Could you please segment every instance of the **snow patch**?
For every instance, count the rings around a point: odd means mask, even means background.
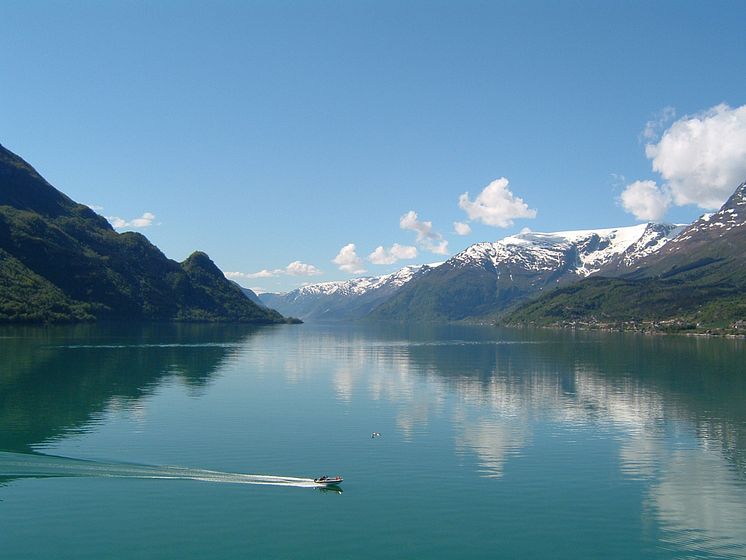
[[[494,243],[480,243],[473,245],[455,256],[448,262],[455,267],[476,266],[489,267],[512,266],[535,272],[556,270],[565,266],[577,275],[586,276],[595,273],[615,258],[624,254],[624,264],[630,264],[657,250],[679,233],[684,227],[660,224],[640,224],[635,226],[592,230],[565,231],[548,233],[527,232],[507,237]]]

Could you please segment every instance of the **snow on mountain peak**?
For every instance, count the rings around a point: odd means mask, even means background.
[[[580,276],[587,276],[601,269],[616,257],[624,257],[625,264],[629,264],[657,250],[680,231],[680,227],[663,224],[650,224],[592,230],[565,231],[548,233],[530,232],[517,234],[492,243],[478,243],[455,255],[449,262],[456,267],[488,264],[496,268],[501,265],[516,266],[529,271],[549,271],[567,267]]]
[[[675,241],[676,244],[685,242],[704,233],[709,236],[721,237],[727,232],[746,225],[746,181],[738,187],[734,193],[717,212],[703,215],[696,221],[687,228],[682,233]]]
[[[407,283],[423,268],[433,268],[433,265],[410,265],[392,273],[376,277],[362,277],[341,281],[322,282],[301,287],[288,294],[297,297],[302,297],[312,295],[329,295],[350,296],[361,295],[384,287],[397,288]]]

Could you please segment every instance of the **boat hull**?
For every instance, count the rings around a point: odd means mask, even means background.
[[[318,486],[328,487],[329,486],[336,486],[340,485],[344,480],[340,477],[335,477],[333,478],[327,478],[322,480],[320,479],[314,479],[314,483]]]

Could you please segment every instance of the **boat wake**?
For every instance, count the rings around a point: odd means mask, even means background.
[[[42,454],[27,453],[0,452],[0,477],[5,478],[96,477],[179,480],[190,480],[215,483],[265,485],[306,488],[317,488],[313,478],[304,478],[255,474],[234,473],[172,466],[154,466],[124,463],[104,462],[69,458]]]

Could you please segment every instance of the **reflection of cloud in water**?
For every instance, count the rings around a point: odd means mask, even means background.
[[[627,379],[610,380],[596,372],[576,367],[573,378],[574,394],[564,396],[562,407],[553,407],[565,417],[559,418],[569,422],[610,424],[636,430],[651,426],[659,422],[664,416],[663,400],[659,394]]]
[[[372,344],[369,338],[351,335],[314,335],[297,337],[297,343],[278,364],[276,355],[259,352],[269,368],[276,367],[297,382],[324,375],[332,384],[339,400],[348,404],[354,400],[354,387],[365,387],[371,400],[391,403],[398,433],[408,442],[427,430],[435,416],[448,414],[453,428],[456,454],[474,454],[482,476],[501,478],[508,460],[521,454],[532,439],[533,425],[547,421],[562,429],[590,435],[601,430],[603,437],[617,439],[621,473],[647,486],[646,508],[658,519],[667,540],[678,548],[726,557],[746,557],[746,490],[743,473],[734,471],[731,453],[742,453],[743,429],[730,417],[714,418],[699,395],[679,388],[683,382],[674,376],[638,375],[614,369],[615,357],[609,358],[610,367],[588,352],[578,359],[575,348],[565,354],[555,349],[539,352],[523,350],[517,345],[451,343],[423,344],[383,340]],[[689,447],[681,452],[682,441]]]
[[[109,403],[108,411],[117,414],[125,415],[138,426],[138,432],[141,432],[143,426],[147,423],[148,413],[148,409],[146,403],[146,399],[142,398],[129,399],[122,397],[113,397]]]
[[[526,444],[530,436],[529,419],[533,405],[532,397],[536,397],[550,390],[545,384],[537,391],[520,387],[514,380],[493,375],[487,383],[479,379],[464,377],[457,381],[455,389],[459,399],[452,419],[456,431],[455,442],[457,453],[462,454],[468,450],[476,454],[483,476],[491,478],[502,477],[504,464],[509,457],[517,455]],[[539,401],[545,400],[540,396]]]
[[[446,389],[439,378],[423,380],[421,376],[413,374],[406,364],[397,359],[392,360],[386,360],[385,366],[376,368],[376,373],[367,379],[369,396],[374,400],[383,400],[396,405],[396,424],[405,440],[411,441],[416,432],[425,429],[429,422],[431,415],[440,413],[444,402]]]
[[[347,403],[351,402],[354,382],[354,375],[351,369],[346,367],[342,367],[336,369],[334,376],[334,385],[337,398]]]
[[[525,445],[528,435],[528,430],[526,424],[516,418],[511,419],[507,418],[482,418],[475,422],[459,422],[462,433],[456,436],[456,444],[457,452],[461,452],[465,449],[469,449],[477,454],[483,476],[491,478],[498,478],[502,476],[504,463],[511,456],[518,454]]]
[[[686,416],[686,412],[670,402],[665,402],[661,395],[629,380],[614,384],[597,374],[578,371],[576,375],[576,399],[573,403],[574,419],[607,423],[621,433],[619,457],[621,470],[625,475],[650,481],[647,503],[659,520],[664,533],[664,539],[674,545],[696,553],[712,554],[724,558],[743,558],[746,554],[746,484],[722,453],[708,447],[712,442],[712,427],[707,423],[700,425],[669,421]],[[674,450],[671,442],[684,442],[691,448]]]
[[[622,441],[619,453],[621,471],[627,476],[631,478],[649,479],[655,475],[659,467],[660,439],[642,431],[638,431],[635,433],[631,433]]]
[[[746,554],[746,488],[743,482],[723,460],[719,454],[698,449],[675,451],[663,459],[664,468],[661,478],[650,490],[649,501],[661,522],[664,533],[664,539],[679,547],[696,552],[711,554],[724,558],[744,558]]]
[[[399,408],[396,417],[396,424],[400,431],[404,440],[410,442],[417,431],[424,430],[428,424],[431,412],[429,403],[425,400],[421,400],[413,403],[409,406]]]

